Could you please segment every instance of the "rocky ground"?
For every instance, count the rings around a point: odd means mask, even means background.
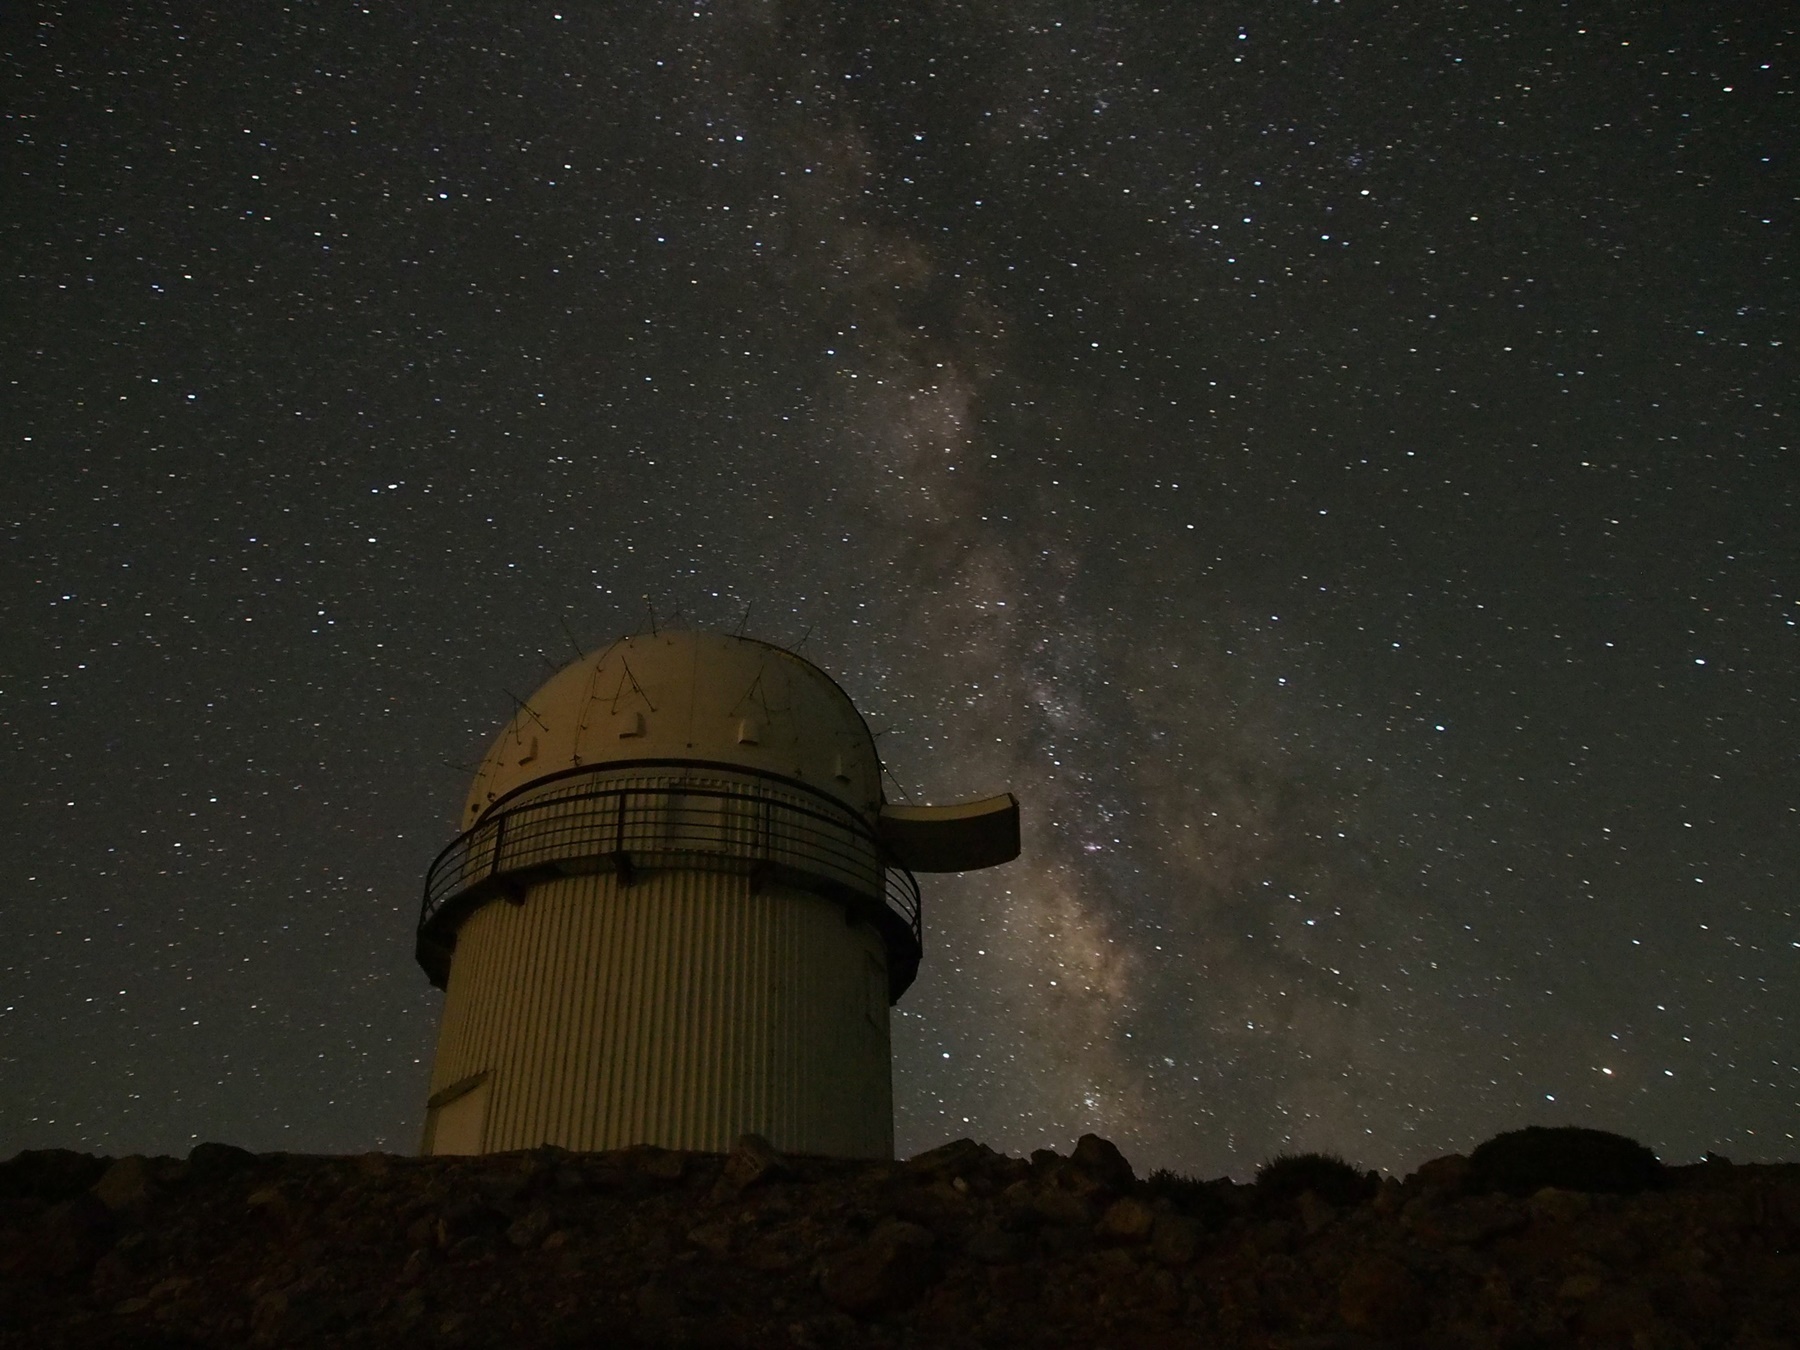
[[[258,1155],[202,1144],[185,1160],[33,1151],[0,1165],[0,1346],[847,1347],[1076,1346],[1374,1350],[1378,1347],[1800,1347],[1800,1166],[1736,1166],[1720,1161],[1670,1170],[1662,1187],[1630,1196],[1547,1189],[1525,1196],[1480,1192],[1464,1158],[1440,1159],[1350,1205],[1228,1182],[1137,1177],[1112,1145],[1088,1135],[1071,1156],[1004,1157],[967,1140],[891,1165],[780,1157],[752,1136],[728,1156],[641,1149],[581,1156],[550,1149],[472,1159]]]

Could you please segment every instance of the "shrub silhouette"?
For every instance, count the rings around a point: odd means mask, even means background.
[[[1575,1191],[1628,1194],[1656,1188],[1666,1179],[1662,1164],[1648,1148],[1624,1136],[1585,1127],[1531,1127],[1498,1135],[1477,1147],[1471,1156],[1466,1188],[1473,1192],[1502,1191],[1519,1197],[1546,1187]]]
[[[1259,1198],[1280,1202],[1296,1200],[1308,1189],[1335,1205],[1356,1205],[1371,1195],[1377,1184],[1373,1173],[1364,1173],[1337,1155],[1312,1152],[1278,1155],[1258,1168],[1255,1185]]]
[[[1164,1168],[1152,1170],[1145,1180],[1144,1187],[1154,1195],[1166,1198],[1180,1210],[1190,1214],[1208,1213],[1218,1208],[1218,1202],[1210,1183]]]

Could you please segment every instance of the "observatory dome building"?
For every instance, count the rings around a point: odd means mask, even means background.
[[[627,637],[562,669],[517,710],[485,755],[459,813],[460,835],[434,860],[427,877],[415,953],[445,997],[423,1141],[425,1154],[475,1154],[548,1144],[589,1151],[640,1144],[722,1152],[743,1132],[759,1132],[783,1151],[845,1157],[893,1156],[889,1008],[914,981],[922,951],[919,889],[912,873],[983,868],[1018,856],[1018,805],[1010,794],[943,808],[886,804],[874,740],[848,696],[826,673],[789,651],[744,637],[688,630]]]

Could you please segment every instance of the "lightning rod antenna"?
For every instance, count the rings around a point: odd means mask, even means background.
[[[558,615],[558,623],[576,654],[577,659],[583,659],[585,654],[573,634],[568,625],[561,615]]]

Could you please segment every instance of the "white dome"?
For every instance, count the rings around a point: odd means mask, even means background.
[[[520,706],[484,756],[456,825],[466,830],[494,805],[528,783],[599,765],[694,760],[794,778],[843,802],[873,823],[881,808],[880,763],[865,723],[844,691],[826,673],[792,653],[758,640],[692,629],[627,637],[562,669]]]

